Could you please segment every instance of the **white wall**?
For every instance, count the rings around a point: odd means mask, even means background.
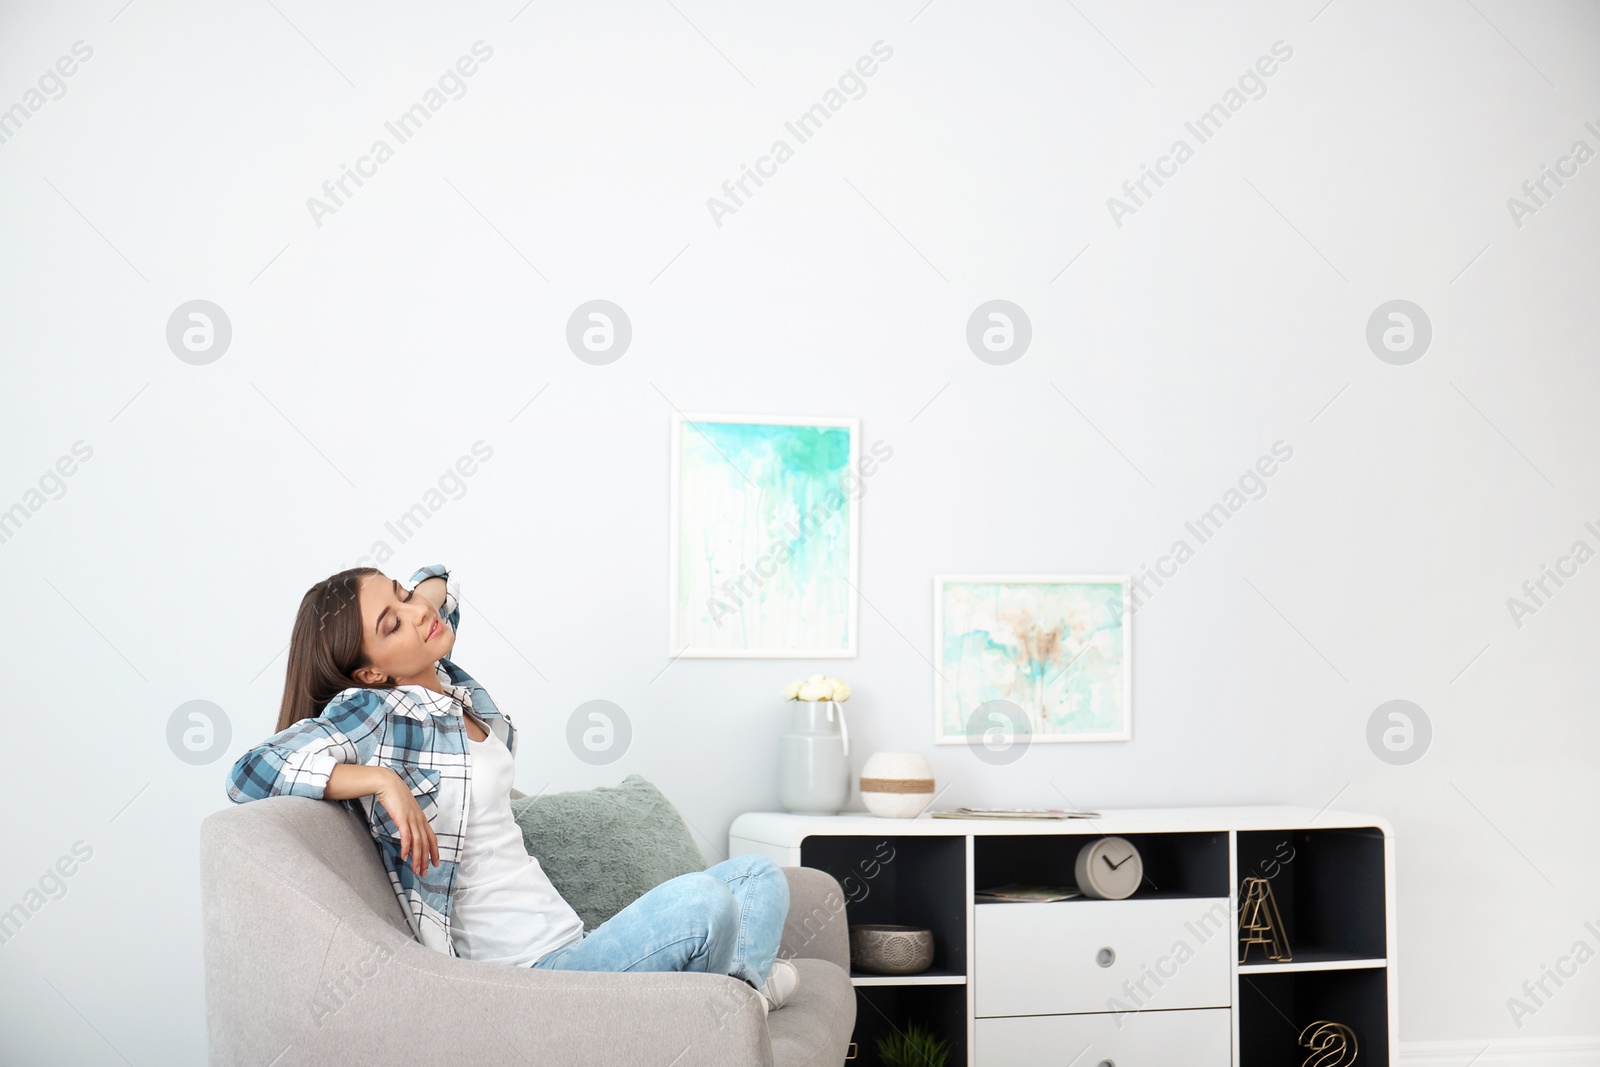
[[[1296,802],[1384,814],[1398,827],[1403,1037],[1409,1043],[1582,1037],[1600,1030],[1600,963],[1587,963],[1518,1027],[1506,1002],[1598,925],[1594,696],[1600,563],[1589,563],[1518,627],[1506,600],[1581,539],[1600,549],[1594,342],[1600,163],[1588,163],[1519,227],[1506,201],[1580,140],[1600,150],[1595,8],[1581,3],[1236,3],[1203,14],[1187,5],[898,3],[892,5],[578,4],[201,4],[12,5],[0,24],[0,108],[12,106],[80,39],[94,54],[0,146],[0,315],[6,402],[0,508],[12,506],[80,439],[93,455],[0,546],[13,594],[3,639],[12,673],[0,909],[20,902],[79,840],[93,853],[0,949],[0,1062],[201,1063],[205,1044],[195,835],[236,755],[272,730],[293,611],[308,585],[390,541],[395,575],[441,560],[459,572],[468,601],[457,656],[523,725],[519,787],[577,790],[644,773],[678,804],[716,860],[737,812],[772,808],[783,682],[818,669],[848,677],[853,750],[923,749],[953,804],[1128,806]],[[667,434],[673,406],[688,411],[850,415],[895,450],[864,498],[860,659],[853,662],[667,661]],[[1140,571],[1280,439],[1294,456],[1136,615],[1135,741],[1037,748],[1005,772],[930,740],[931,574]],[[1281,40],[1293,57],[1120,228],[1105,204]],[[715,223],[706,204],[881,39],[893,57],[734,214]],[[494,55],[320,227],[306,205],[480,39]],[[622,761],[595,769],[565,749],[566,716],[596,697],[625,707],[636,735]],[[563,342],[568,314],[594,297],[626,308],[635,340],[611,366],[581,363]],[[1028,311],[1035,340],[1013,365],[980,363],[963,340],[972,309],[1001,297]],[[1423,760],[1391,767],[1366,746],[1368,716],[1395,697],[1418,702],[1436,731]],[[1372,310],[1399,297],[1425,308],[1435,338],[1415,364],[1381,363],[1363,337]],[[234,339],[214,364],[182,363],[164,341],[172,310],[200,297],[226,310]],[[165,738],[174,708],[199,698],[225,709],[233,740],[209,765],[180,762]],[[403,546],[384,530],[480,439],[494,456]]]

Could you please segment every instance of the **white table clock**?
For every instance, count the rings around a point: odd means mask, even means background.
[[[1078,887],[1086,897],[1105,900],[1123,900],[1133,895],[1143,881],[1143,867],[1140,853],[1126,838],[1111,836],[1090,841],[1081,848],[1075,861],[1074,872]]]

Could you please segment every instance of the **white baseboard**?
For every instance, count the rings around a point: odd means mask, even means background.
[[[1582,1037],[1480,1041],[1401,1042],[1395,1061],[1402,1067],[1471,1067],[1600,1067],[1600,1036]]]

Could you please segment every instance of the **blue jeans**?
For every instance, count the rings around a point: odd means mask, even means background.
[[[726,860],[703,871],[682,874],[651,889],[576,942],[550,951],[531,965],[535,968],[592,971],[695,971],[726,974],[742,979],[762,993],[777,954],[790,903],[788,880],[776,862],[750,853]]]

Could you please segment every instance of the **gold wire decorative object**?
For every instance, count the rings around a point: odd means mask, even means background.
[[[1349,1027],[1342,1024],[1324,1020],[1311,1023],[1300,1033],[1298,1041],[1299,1045],[1312,1050],[1312,1054],[1304,1061],[1302,1067],[1345,1067],[1356,1062],[1358,1050],[1355,1034]]]
[[[1290,962],[1293,958],[1269,881],[1265,878],[1252,876],[1245,879],[1240,890],[1240,918],[1239,922],[1241,947],[1240,964],[1246,963],[1251,945],[1262,945],[1270,962]]]

